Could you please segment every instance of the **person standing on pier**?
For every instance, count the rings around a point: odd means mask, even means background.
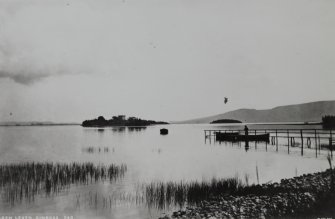
[[[247,126],[245,125],[244,129],[246,137],[248,134],[248,130],[249,130]]]

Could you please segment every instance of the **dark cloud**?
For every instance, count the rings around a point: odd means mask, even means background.
[[[0,78],[7,78],[11,79],[16,82],[22,84],[28,85],[33,83],[34,82],[42,79],[43,78],[47,77],[49,75],[37,74],[27,74],[29,73],[24,74],[18,73],[13,73],[5,72],[0,70]]]

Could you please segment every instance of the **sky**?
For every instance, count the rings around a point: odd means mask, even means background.
[[[78,122],[103,115],[106,119],[120,114],[148,119],[171,121],[184,120],[217,114],[241,108],[267,109],[282,105],[295,104],[323,100],[335,100],[335,1],[329,0],[257,0],[251,1],[229,0],[26,0],[0,0],[0,121],[33,121]],[[228,103],[224,104],[224,97],[228,97]]]

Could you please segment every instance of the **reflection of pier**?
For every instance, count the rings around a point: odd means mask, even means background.
[[[333,147],[335,143],[335,138],[333,138],[333,131],[324,129],[249,129],[248,134],[250,137],[250,139],[260,135],[269,134],[269,141],[265,141],[266,148],[268,144],[276,145],[276,151],[278,151],[278,146],[287,146],[288,153],[290,152],[290,148],[300,148],[302,156],[304,153],[304,149],[314,149],[317,157],[321,150],[329,150],[332,157],[333,155]],[[225,141],[220,137],[227,135],[237,135],[242,136],[245,134],[245,130],[240,130],[229,129],[225,130],[204,130],[205,138],[205,142],[220,141],[218,142]],[[249,145],[249,140],[240,140],[245,142],[247,147]],[[257,140],[254,145],[257,146]]]

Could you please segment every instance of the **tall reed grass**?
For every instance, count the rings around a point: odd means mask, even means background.
[[[226,194],[234,193],[244,188],[245,186],[240,179],[236,178],[221,179],[219,180],[214,178],[210,181],[196,182],[178,182],[180,183],[172,182],[157,182],[151,183],[145,187],[145,192],[146,202],[149,207],[155,207],[161,209],[167,208],[171,205],[182,207],[186,204],[189,205],[193,205],[210,198],[215,197]]]
[[[57,193],[73,184],[86,184],[99,181],[100,180],[108,180],[112,181],[123,176],[127,169],[126,165],[95,165],[92,163],[73,163],[69,164],[51,163],[33,163],[5,164],[0,164],[0,191],[4,198],[4,200],[12,204],[16,201],[21,201],[26,198],[28,201],[33,200],[36,194],[44,193],[47,195]]]

